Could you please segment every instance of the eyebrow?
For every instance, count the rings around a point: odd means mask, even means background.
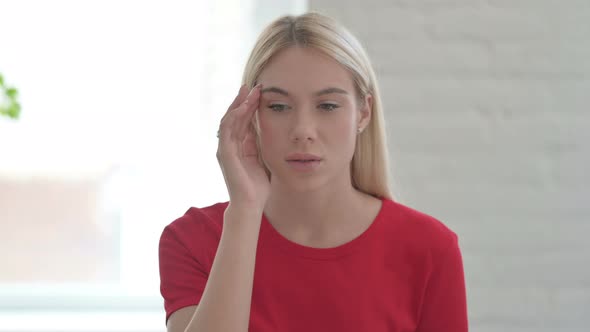
[[[313,94],[316,96],[320,96],[328,94],[336,93],[343,94],[347,95],[349,93],[347,91],[339,88],[334,87],[330,87],[330,88],[323,89]],[[280,88],[276,87],[269,87],[261,90],[261,93],[272,92],[280,94],[288,97],[289,93],[286,91]]]

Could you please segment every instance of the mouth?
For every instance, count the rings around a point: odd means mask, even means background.
[[[293,170],[299,172],[310,172],[316,170],[320,165],[322,161],[317,159],[302,159],[300,160],[287,160],[287,162],[291,168]]]
[[[288,156],[287,155],[286,161],[291,162],[316,162],[321,161],[321,158],[315,155],[306,153],[295,153]]]
[[[321,160],[317,159],[303,159],[305,160],[299,159],[296,159],[292,160],[286,160],[289,162],[299,162],[303,163],[314,162],[318,162]]]

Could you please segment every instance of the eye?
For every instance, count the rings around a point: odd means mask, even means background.
[[[319,105],[319,107],[325,110],[330,111],[334,111],[335,109],[340,107],[339,105],[331,103],[323,103]]]
[[[281,112],[287,109],[288,107],[288,105],[282,104],[272,104],[268,106],[268,108],[276,112]]]

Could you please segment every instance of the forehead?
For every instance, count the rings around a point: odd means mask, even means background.
[[[289,47],[275,54],[265,66],[259,75],[258,82],[262,83],[267,86],[278,86],[289,91],[295,91],[310,90],[315,91],[329,87],[338,87],[352,92],[353,86],[353,81],[350,72],[343,66],[326,55],[312,48],[294,47]]]

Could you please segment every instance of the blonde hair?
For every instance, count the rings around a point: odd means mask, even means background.
[[[352,34],[334,20],[322,14],[312,12],[297,16],[283,16],[270,23],[262,32],[258,38],[246,64],[242,82],[252,89],[265,65],[275,54],[288,47],[295,46],[312,48],[328,56],[339,63],[351,72],[359,101],[363,100],[368,94],[372,95],[372,115],[371,120],[363,132],[357,135],[356,147],[351,164],[351,182],[356,189],[373,196],[393,199],[389,186],[390,179],[385,127],[382,105],[376,78],[368,57],[362,46]],[[262,160],[260,150],[259,134],[257,140],[259,151],[259,159],[270,177],[270,172]],[[259,133],[257,117],[252,124],[256,132]]]

